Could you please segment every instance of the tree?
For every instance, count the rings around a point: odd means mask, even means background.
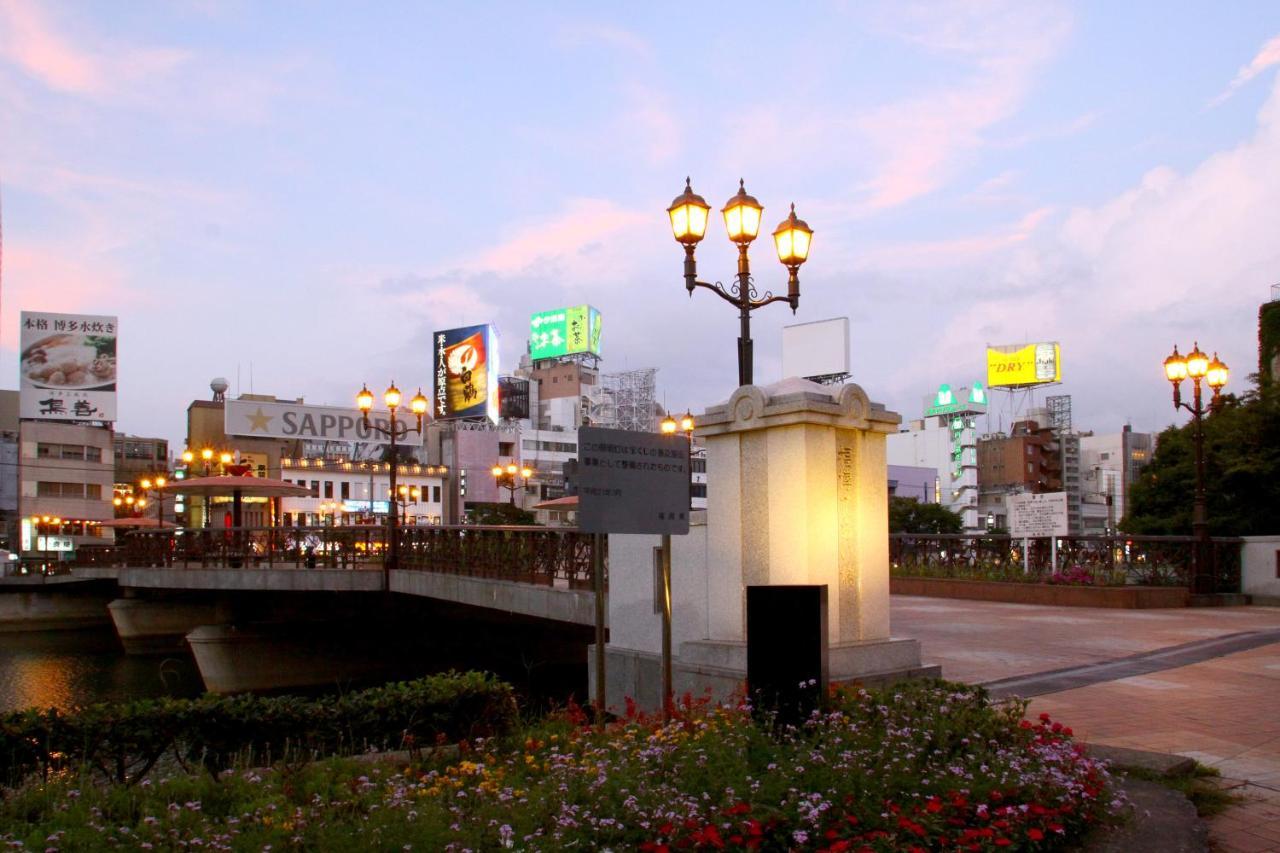
[[[961,533],[964,523],[960,515],[937,503],[922,503],[914,498],[900,497],[891,497],[889,508],[889,527],[891,533],[914,533],[918,534],[945,533]]]
[[[1265,535],[1280,532],[1280,383],[1268,383],[1239,397],[1226,395],[1219,410],[1204,419],[1205,478],[1208,526],[1212,535]],[[1169,427],[1160,434],[1152,460],[1130,490],[1126,517],[1119,523],[1123,531],[1139,534],[1191,534],[1195,483],[1193,422],[1179,427]]]
[[[499,502],[495,503],[478,503],[469,512],[472,522],[479,525],[536,525],[536,517],[534,513],[515,506],[508,503]]]

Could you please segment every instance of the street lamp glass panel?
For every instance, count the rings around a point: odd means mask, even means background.
[[[528,468],[521,469],[521,474],[522,478],[527,479],[532,475],[532,470]]]
[[[686,412],[686,414],[681,418],[680,425],[681,430],[687,433],[692,432],[694,428],[694,418],[690,412]]]
[[[165,486],[168,480],[164,477],[158,477],[155,481],[156,488],[161,488]]]
[[[677,429],[677,424],[674,418],[669,415],[661,421],[660,429],[663,434],[674,434]]]
[[[1168,379],[1175,384],[1187,378],[1187,364],[1185,359],[1177,350],[1176,345],[1173,353],[1164,360],[1164,368]]]
[[[213,459],[214,451],[210,448],[204,448],[201,452],[201,456],[204,461],[208,462]]]
[[[763,209],[755,198],[746,193],[741,179],[738,193],[728,201],[722,211],[728,235],[732,241],[742,244],[750,244],[758,235]]]
[[[502,467],[496,464],[491,470],[492,475],[495,477],[500,477],[503,475],[504,471]]]
[[[113,502],[114,506],[118,507],[123,504],[123,500],[119,497],[114,497]]]
[[[151,480],[145,478],[140,481],[141,488],[146,489],[151,489]]]
[[[1207,355],[1198,349],[1198,342],[1194,347],[1192,352],[1187,355],[1186,360],[1187,375],[1195,380],[1204,377],[1207,372],[1209,364],[1209,359]]]
[[[183,451],[182,458],[183,462],[189,464],[193,462],[195,457],[194,453],[189,450]]]
[[[1206,375],[1206,380],[1209,386],[1215,389],[1220,389],[1226,385],[1229,377],[1229,370],[1226,364],[1219,359],[1216,352],[1208,367]]]
[[[781,223],[773,233],[779,261],[789,267],[799,266],[807,260],[812,238],[812,231],[804,221],[797,218],[793,204],[788,218]]]
[[[518,466],[513,463],[506,466],[506,473],[511,475],[515,475],[518,470]]]
[[[389,409],[394,409],[400,406],[402,395],[399,389],[395,385],[393,381],[384,394],[384,401]]]
[[[219,460],[222,465],[229,465],[233,460],[233,455],[229,452],[222,452],[219,457]]]
[[[684,192],[674,200],[668,211],[674,236],[677,241],[686,245],[694,245],[703,239],[707,225],[710,207],[701,196],[692,191],[688,178]]]
[[[356,396],[357,406],[360,411],[366,413],[372,409],[374,398],[372,393],[367,388],[366,384]]]
[[[425,415],[429,409],[429,401],[422,393],[420,387],[416,394],[412,399],[410,404],[411,410],[414,414],[420,417]]]

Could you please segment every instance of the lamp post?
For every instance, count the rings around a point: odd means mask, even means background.
[[[421,433],[425,416],[429,408],[429,402],[419,389],[410,402],[410,409],[416,419],[416,427],[411,427],[399,419],[397,413],[402,401],[402,394],[393,381],[384,394],[384,401],[389,411],[389,418],[387,427],[371,422],[369,415],[373,405],[373,395],[365,384],[357,395],[357,406],[362,414],[363,424],[366,430],[373,430],[389,438],[391,460],[389,468],[389,499],[394,501],[397,493],[397,441],[411,433]],[[397,514],[390,505],[387,515],[388,539],[387,556],[384,562],[384,590],[389,591],[390,571],[397,566],[399,550],[397,527]],[[371,492],[370,497],[370,511],[373,507],[373,496]]]
[[[418,487],[410,487],[401,485],[398,489],[399,496],[396,500],[401,509],[401,525],[407,525],[407,506],[411,503],[417,504],[421,497],[421,489]]]
[[[144,495],[143,501],[145,502],[145,495],[154,488],[157,508],[157,528],[163,528],[163,507],[164,493],[161,491],[168,481],[166,475],[161,474],[149,478],[145,477],[140,480],[139,483]]]
[[[754,310],[774,302],[787,302],[795,313],[800,299],[798,269],[807,260],[813,233],[806,222],[797,218],[793,203],[789,216],[772,232],[779,260],[789,271],[787,295],[775,296],[770,290],[759,295],[752,281],[748,251],[759,231],[763,208],[757,200],[747,193],[741,179],[738,193],[729,199],[722,211],[729,239],[739,247],[736,281],[727,288],[719,282],[712,284],[697,280],[695,248],[705,235],[710,207],[701,196],[694,193],[687,177],[684,192],[674,200],[668,210],[673,236],[685,249],[684,274],[686,287],[690,295],[699,287],[707,288],[739,309],[740,333],[738,340],[739,385],[750,385],[753,380],[753,356],[750,332],[750,314]]]
[[[661,632],[662,706],[663,721],[669,718],[673,694],[672,655],[672,586],[671,579],[672,551],[671,534],[663,533],[661,539],[661,564],[660,569],[662,589],[661,598],[662,623]],[[691,507],[692,487],[691,448],[694,425],[692,413],[688,412],[678,421],[668,414],[659,425],[663,435],[673,435],[678,431],[684,432],[687,440],[687,464],[689,472],[688,502]]]
[[[1193,534],[1194,538],[1193,591],[1198,594],[1211,594],[1216,590],[1212,572],[1205,489],[1203,417],[1216,411],[1221,406],[1221,390],[1229,379],[1229,368],[1214,353],[1212,360],[1199,349],[1196,341],[1191,352],[1184,356],[1179,353],[1176,345],[1172,354],[1164,360],[1165,375],[1172,385],[1173,404],[1176,410],[1182,408],[1191,413],[1194,425],[1193,436],[1195,459],[1195,488],[1193,506]],[[1190,405],[1181,399],[1181,381],[1190,378],[1193,382],[1193,401]],[[1207,406],[1202,401],[1202,381],[1212,389],[1212,397]]]
[[[508,490],[510,494],[510,505],[515,506],[514,494],[518,486],[517,475],[526,482],[532,475],[532,470],[527,467],[520,467],[513,463],[509,463],[505,467],[498,463],[491,468],[491,473],[494,477],[497,485]]]

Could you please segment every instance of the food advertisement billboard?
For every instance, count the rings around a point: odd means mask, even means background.
[[[20,318],[19,402],[20,418],[61,421],[116,421],[117,345],[118,317],[110,316],[31,312],[23,311]]]
[[[530,357],[535,360],[582,353],[601,354],[601,313],[590,305],[580,305],[539,312],[531,315],[529,342]]]
[[[1061,382],[1060,346],[1055,341],[1005,346],[987,346],[987,387],[1015,387]]]
[[[435,385],[432,411],[435,419],[487,418],[495,423],[499,416],[498,341],[496,330],[490,323],[435,332],[433,353]]]

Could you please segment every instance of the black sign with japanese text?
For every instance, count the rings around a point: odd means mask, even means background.
[[[687,534],[689,529],[690,483],[688,438],[682,436],[589,427],[579,429],[578,498],[579,529],[589,533]]]

